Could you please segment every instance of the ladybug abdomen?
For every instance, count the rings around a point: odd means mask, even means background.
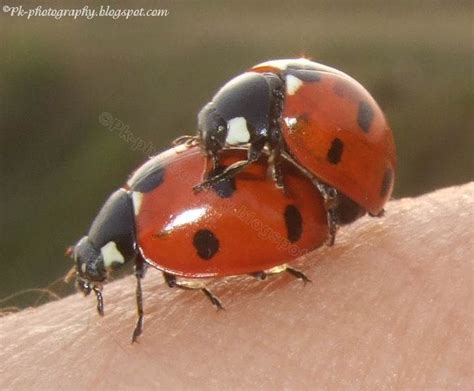
[[[191,148],[169,155],[159,163],[161,167],[160,180],[155,188],[142,192],[137,191],[133,193],[137,233],[137,243],[146,260],[158,269],[183,277],[203,277],[237,275],[256,272],[278,266],[322,245],[327,239],[327,220],[322,198],[313,185],[296,170],[288,165],[284,166],[288,195],[275,187],[272,179],[267,174],[267,159],[263,158],[232,179],[220,183],[207,191],[194,193],[191,187],[201,181],[206,158],[201,154],[199,148]],[[245,157],[245,151],[229,150],[221,161],[225,167]]]

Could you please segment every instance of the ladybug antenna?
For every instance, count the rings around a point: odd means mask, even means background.
[[[76,265],[73,265],[69,271],[66,274],[63,279],[63,282],[67,284],[69,284],[76,275]],[[73,258],[74,248],[74,246],[70,246],[68,247],[67,247],[64,254],[66,257]]]
[[[75,278],[77,273],[76,272],[76,266],[72,266],[71,268],[66,274],[63,279],[63,282],[67,284],[68,284]]]

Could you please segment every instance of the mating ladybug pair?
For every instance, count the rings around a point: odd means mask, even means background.
[[[285,271],[306,282],[307,276],[285,263],[326,243],[333,245],[338,225],[348,224],[366,213],[379,217],[392,192],[396,159],[393,137],[382,112],[372,97],[358,82],[338,70],[304,59],[272,61],[260,64],[225,84],[199,114],[197,135],[180,137],[175,147],[150,159],[132,175],[125,186],[111,195],[95,219],[88,233],[69,251],[75,262],[78,286],[86,294],[95,291],[99,313],[103,314],[102,286],[111,268],[132,260],[135,266],[138,319],[133,334],[133,342],[141,334],[143,325],[141,280],[148,265],[161,270],[168,286],[186,289],[200,289],[218,309],[222,304],[204,285],[202,278],[247,274],[263,279],[268,275]]]

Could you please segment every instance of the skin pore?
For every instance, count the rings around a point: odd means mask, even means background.
[[[296,390],[325,389],[468,389],[473,381],[472,365],[474,204],[474,182],[466,185],[444,189],[419,197],[392,201],[387,205],[385,217],[379,219],[366,217],[340,230],[334,247],[323,247],[306,255],[293,264],[306,273],[313,283],[304,285],[287,274],[261,282],[245,276],[210,282],[209,287],[224,303],[226,311],[216,311],[201,293],[167,288],[158,272],[150,269],[143,281],[145,313],[144,333],[136,344],[129,344],[135,320],[134,280],[132,276],[107,284],[104,289],[105,315],[102,319],[96,314],[94,297],[84,298],[79,294],[1,318],[0,324],[0,389],[229,389]]]

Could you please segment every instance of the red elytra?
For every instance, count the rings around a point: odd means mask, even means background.
[[[280,124],[287,151],[306,169],[318,178],[342,192],[374,215],[379,214],[392,193],[396,166],[396,153],[392,132],[379,106],[368,92],[353,78],[333,68],[304,59],[280,60],[271,61],[254,66],[250,71],[262,73],[269,72],[279,74],[285,81],[286,88]]]
[[[194,193],[191,186],[201,180],[206,160],[198,147],[188,148],[178,147],[154,158],[136,172],[128,184],[133,188],[134,178],[143,177],[158,167],[163,170],[161,184],[146,192],[132,193],[135,211],[137,245],[146,261],[158,269],[177,276],[192,278],[235,275],[253,273],[278,266],[324,244],[328,236],[327,219],[322,197],[310,181],[288,163],[284,163],[286,193],[276,188],[269,174],[266,156],[234,177],[212,187],[208,192]],[[245,150],[227,150],[221,161],[221,165],[227,166],[245,157]]]

